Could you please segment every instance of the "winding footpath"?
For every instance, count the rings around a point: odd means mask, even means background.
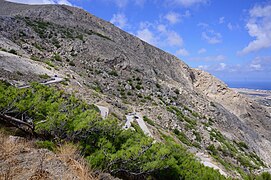
[[[63,81],[63,78],[57,77],[52,77],[52,79],[48,81],[44,82],[42,82],[39,84],[46,85],[53,84],[54,83],[58,83]],[[17,87],[20,89],[28,88],[32,85],[24,85],[22,86]]]
[[[97,106],[100,111],[100,113],[103,119],[104,119],[108,116],[109,112],[109,108],[104,106],[97,105],[95,103],[95,106]]]
[[[126,122],[124,126],[122,127],[125,129],[129,129],[131,127],[131,123],[134,122],[135,119],[142,130],[147,136],[152,137],[153,137],[151,133],[146,125],[144,120],[143,119],[141,114],[136,112],[132,113],[131,113],[127,115],[126,116]]]
[[[214,169],[219,171],[220,173],[221,174],[227,177],[227,174],[219,167],[215,164],[214,163],[211,158],[207,155],[203,153],[198,153],[197,152],[196,157],[198,157],[200,161],[203,165]]]

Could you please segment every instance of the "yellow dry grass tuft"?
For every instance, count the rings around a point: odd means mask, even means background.
[[[37,169],[39,170],[35,171],[35,173],[31,176],[29,180],[52,180],[52,178],[50,178],[50,173],[46,172],[48,171]]]
[[[29,141],[23,138],[12,136],[0,131],[0,163],[5,164],[6,167],[0,168],[0,180],[8,180],[15,179],[26,173],[29,174],[28,179],[33,180],[50,180],[54,176],[51,171],[44,167],[50,162],[55,162],[56,160],[60,160],[62,164],[72,171],[71,173],[63,174],[62,178],[67,180],[76,177],[81,180],[96,180],[96,179],[87,163],[84,159],[79,153],[79,147],[75,145],[67,143],[62,145],[56,149],[56,155],[52,154],[48,161],[48,151],[46,151],[37,156],[37,152],[33,158],[39,158],[40,162],[35,165],[31,166],[31,168],[23,165],[22,164],[21,160],[18,160],[18,157],[23,157],[22,153],[28,154],[28,158],[30,153],[36,152],[35,147],[34,141]]]
[[[86,161],[84,160],[82,156],[80,156],[78,149],[79,149],[77,145],[66,143],[57,148],[57,154],[60,158],[62,162],[63,160],[74,172],[78,176],[80,180],[95,180],[98,179],[93,176],[90,168]]]
[[[17,138],[17,139],[13,136],[11,136],[7,135],[4,131],[0,131],[0,155],[1,153],[0,160],[2,162],[6,161],[7,163],[6,171],[5,172],[0,174],[0,180],[12,180],[17,173],[21,172],[21,169],[13,166],[18,163],[18,162],[12,158],[14,156],[19,153],[20,153],[27,150],[26,149],[31,147],[33,145],[29,142],[25,142],[27,141]]]
[[[4,133],[0,131],[0,151],[1,153],[0,160],[6,160],[15,155],[24,151],[26,151],[30,148],[33,147],[33,143],[30,141],[26,141],[25,139],[12,136],[9,136]]]

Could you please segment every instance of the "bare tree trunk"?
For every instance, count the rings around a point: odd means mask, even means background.
[[[27,128],[31,130],[31,134],[33,134],[34,129],[34,125],[28,123],[16,118],[3,114],[0,114],[0,120],[5,121],[7,123],[9,123],[26,132],[26,130],[21,127],[22,125],[27,127],[29,127]]]

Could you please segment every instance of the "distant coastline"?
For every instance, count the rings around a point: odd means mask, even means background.
[[[235,81],[226,81],[225,83],[231,88],[243,88],[247,89],[262,90],[271,90],[271,82],[250,82],[244,81],[246,82],[237,81],[239,82]]]

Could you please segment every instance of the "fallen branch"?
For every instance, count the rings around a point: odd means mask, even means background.
[[[21,129],[18,125],[18,124],[21,125],[27,126],[27,127],[31,129],[31,130],[33,134],[34,128],[34,126],[33,125],[23,121],[19,119],[15,118],[14,117],[3,114],[0,114],[0,119],[6,122],[7,123],[13,124],[14,125]]]

